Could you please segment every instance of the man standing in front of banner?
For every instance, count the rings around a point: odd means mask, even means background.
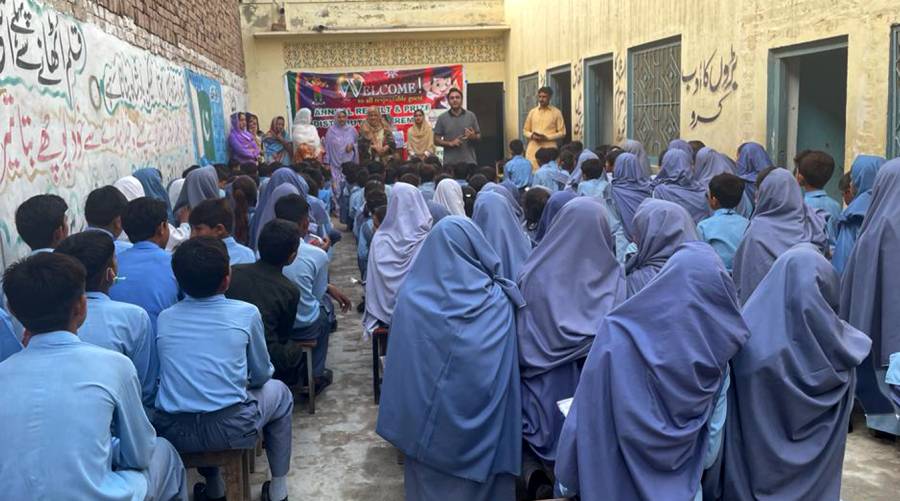
[[[434,128],[434,144],[444,148],[443,165],[464,164],[477,164],[474,142],[481,139],[480,129],[476,115],[472,112],[462,108],[463,95],[457,87],[449,90],[448,99],[451,109],[440,115]]]
[[[558,148],[558,141],[564,138],[566,134],[566,128],[564,119],[560,110],[549,104],[554,91],[549,87],[541,87],[538,91],[538,106],[529,111],[524,124],[524,135],[528,142],[526,157],[532,164],[533,171],[539,167],[536,158],[536,153],[541,148]]]

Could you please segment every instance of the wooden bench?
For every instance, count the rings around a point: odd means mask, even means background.
[[[305,356],[307,369],[307,385],[300,387],[299,391],[308,395],[308,410],[309,414],[315,414],[315,402],[316,398],[315,383],[313,372],[313,351],[317,346],[317,340],[301,340],[296,342],[301,348]]]
[[[389,331],[387,327],[379,326],[371,333],[372,345],[372,352],[373,390],[374,400],[377,405],[380,402],[381,388],[383,369],[381,359],[386,355],[388,334]]]
[[[186,453],[180,455],[185,469],[208,467],[217,467],[221,469],[225,481],[227,498],[231,500],[250,501],[250,468],[254,449],[235,449],[231,450],[196,453]]]

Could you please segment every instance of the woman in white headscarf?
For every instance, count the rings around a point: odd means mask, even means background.
[[[145,192],[141,183],[136,177],[129,175],[119,179],[112,184],[116,188],[124,195],[127,201],[131,201],[145,196]]]
[[[311,158],[316,159],[320,159],[322,152],[321,141],[316,127],[312,125],[312,113],[310,109],[306,108],[302,108],[295,114],[292,132],[292,139],[294,146],[294,159],[295,163]]]
[[[466,216],[464,199],[461,187],[456,180],[447,178],[441,181],[436,188],[433,201],[447,209],[450,215],[455,215]]]

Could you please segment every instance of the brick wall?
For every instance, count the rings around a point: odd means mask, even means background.
[[[233,0],[45,0],[60,11],[71,15],[79,20],[100,25],[109,33],[134,45],[218,78],[224,83],[236,87],[244,87],[234,79],[243,79],[245,71],[242,47],[238,1]],[[222,74],[222,69],[228,70],[232,75]]]

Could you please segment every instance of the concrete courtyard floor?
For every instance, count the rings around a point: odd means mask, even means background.
[[[339,330],[331,336],[327,364],[334,372],[334,383],[317,398],[315,415],[308,414],[305,399],[298,399],[294,411],[293,461],[289,481],[290,499],[296,501],[403,501],[403,469],[398,463],[396,450],[374,432],[378,407],[373,403],[371,379],[371,343],[361,338],[360,317],[354,309],[362,293],[361,287],[352,283],[351,278],[358,277],[353,236],[345,232],[343,241],[336,246],[331,268],[331,281],[344,291],[355,303],[352,312],[339,315]],[[843,475],[842,501],[897,501],[900,497],[900,449],[895,443],[870,437],[866,431],[861,416],[854,416],[856,431],[848,436]],[[259,499],[261,486],[269,476],[264,455],[257,459],[257,467],[252,479],[251,499]],[[197,473],[191,472],[192,481]]]

